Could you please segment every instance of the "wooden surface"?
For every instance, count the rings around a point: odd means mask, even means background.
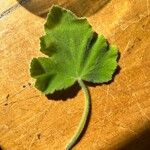
[[[59,0],[58,3],[74,11],[78,14],[87,16],[89,21],[93,28],[98,33],[103,33],[109,42],[117,44],[121,55],[119,63],[121,69],[111,84],[90,87],[92,98],[92,108],[90,120],[88,127],[82,139],[74,148],[74,150],[146,150],[150,149],[150,0],[113,0],[107,1],[87,0],[74,1],[68,0]],[[43,33],[43,25],[46,19],[37,15],[44,16],[48,1],[42,1],[38,0],[36,5],[33,1],[21,1],[20,5],[16,0],[0,0],[0,90],[0,146],[5,150],[63,150],[66,144],[74,132],[80,120],[84,105],[84,98],[81,90],[73,89],[74,96],[64,101],[60,100],[55,100],[56,96],[50,100],[33,87],[34,80],[29,76],[29,65],[32,58],[41,55],[39,51],[39,38]],[[62,94],[61,98],[69,96],[70,92]]]

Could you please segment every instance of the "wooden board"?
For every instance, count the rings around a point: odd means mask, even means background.
[[[119,64],[121,69],[112,83],[94,87],[90,86],[90,90],[92,97],[92,108],[89,125],[83,137],[80,141],[74,148],[76,150],[148,150],[150,147],[150,0],[112,0],[108,1],[86,0],[74,1],[66,0],[58,1],[57,3],[69,8],[79,15],[86,15],[95,32],[104,34],[109,41],[118,45],[120,53],[120,57]],[[72,93],[68,95],[65,91],[62,95],[56,95],[50,99],[44,96],[41,92],[34,88],[33,83],[34,83],[29,74],[29,65],[32,58],[41,55],[39,51],[39,38],[43,33],[43,25],[46,19],[39,16],[45,14],[47,9],[47,1],[42,1],[38,0],[36,5],[33,0],[22,0],[20,5],[16,0],[0,0],[0,90],[0,146],[5,150],[63,150],[66,144],[73,134],[78,124],[82,114],[84,106],[84,98],[81,90],[74,86]],[[55,0],[50,3],[56,3]],[[66,97],[66,100],[61,100]],[[60,100],[55,100],[59,98]]]

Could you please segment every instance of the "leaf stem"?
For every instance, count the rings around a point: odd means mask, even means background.
[[[71,150],[71,149],[77,142],[77,141],[79,138],[81,134],[82,133],[87,121],[90,110],[90,95],[89,91],[87,87],[81,79],[79,79],[78,82],[82,89],[84,93],[85,99],[85,105],[83,113],[79,124],[77,129],[75,133],[67,145],[65,150]]]

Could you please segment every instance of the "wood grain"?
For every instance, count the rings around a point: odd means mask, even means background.
[[[84,9],[83,3],[78,3],[70,0],[58,1],[59,4],[67,1],[67,7],[74,10],[75,13],[87,16],[90,23],[95,31],[103,34],[108,38],[109,42],[117,44],[121,55],[119,63],[121,69],[111,84],[106,84],[99,86],[90,86],[92,98],[92,110],[89,124],[87,130],[79,143],[73,148],[76,150],[148,150],[150,146],[150,68],[150,0],[111,0],[104,5],[96,10],[91,10],[96,7],[97,1],[95,0],[87,1],[86,6],[87,8],[85,12],[81,11]],[[29,76],[29,65],[32,58],[41,55],[39,51],[39,37],[44,33],[43,26],[46,19],[38,16],[42,15],[28,10],[27,4],[34,10],[38,7],[47,13],[46,6],[48,4],[43,2],[42,9],[40,6],[32,5],[33,1],[26,2],[26,4],[19,4],[14,0],[0,0],[0,15],[16,4],[17,7],[0,18],[0,107],[0,146],[5,150],[63,150],[66,144],[75,131],[81,117],[83,111],[84,103],[82,91],[75,90],[75,96],[64,101],[60,100],[50,100],[33,87],[34,80]]]

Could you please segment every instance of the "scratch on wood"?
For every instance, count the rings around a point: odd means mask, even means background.
[[[8,94],[7,93],[6,99],[8,99],[10,95]]]
[[[5,10],[1,13],[0,14],[0,19],[14,11],[19,7],[22,5],[20,4],[24,4],[28,2],[30,0],[21,0],[20,2],[15,4],[9,8]]]
[[[147,0],[147,11],[148,17],[150,15],[149,4],[149,0]]]
[[[120,30],[124,31],[129,27],[134,24],[139,23],[142,19],[149,18],[146,20],[149,20],[150,13],[146,15],[139,15],[139,19],[134,21],[131,20],[135,19],[135,17],[121,24],[118,24],[116,27],[116,31],[111,34],[110,37],[111,39],[113,37],[121,31],[119,30],[118,32],[118,29],[122,29]],[[125,23],[128,22],[128,24]],[[143,13],[145,13],[144,11]]]
[[[150,118],[149,117],[141,106],[140,101],[139,103],[138,98],[136,94],[132,95],[134,96],[136,103],[142,116],[148,120],[148,122],[150,122]]]
[[[9,99],[14,97],[21,93],[27,89],[27,87],[23,89],[22,89],[19,91],[11,95],[9,93],[9,97],[7,94],[6,98],[2,99],[2,102],[1,100],[0,105],[4,105],[2,104],[5,103],[7,99],[8,101],[8,97]],[[16,101],[15,100],[15,102],[16,102]]]
[[[4,11],[0,14],[0,19],[5,16],[9,14],[18,8],[20,5],[18,3],[14,5]]]
[[[31,141],[29,145],[28,150],[31,150],[31,148],[34,143],[36,139],[37,134],[35,135],[34,136]]]
[[[14,141],[15,142],[17,142],[23,139],[26,135],[25,134],[21,134],[18,139],[17,137]]]
[[[110,119],[110,121],[113,125],[123,129],[127,130],[131,133],[135,135],[139,134],[134,130],[130,128],[132,127],[126,126],[127,125],[120,123],[122,122],[112,122]]]
[[[141,72],[142,72],[144,78],[147,79],[147,77],[143,69],[144,68],[141,68]]]
[[[137,105],[140,111],[141,115],[147,119],[149,122],[150,120],[150,119],[143,109],[137,99]]]
[[[46,112],[49,111],[50,107],[48,110],[47,108],[45,109],[44,110],[40,112],[35,115],[34,115],[30,118],[26,120],[25,121],[14,128],[8,131],[3,137],[4,138],[5,138],[9,135],[14,133],[14,131],[18,130],[18,129],[23,127],[25,125],[31,122],[33,122],[33,120],[39,118],[37,117],[41,117],[44,113],[44,116]]]

